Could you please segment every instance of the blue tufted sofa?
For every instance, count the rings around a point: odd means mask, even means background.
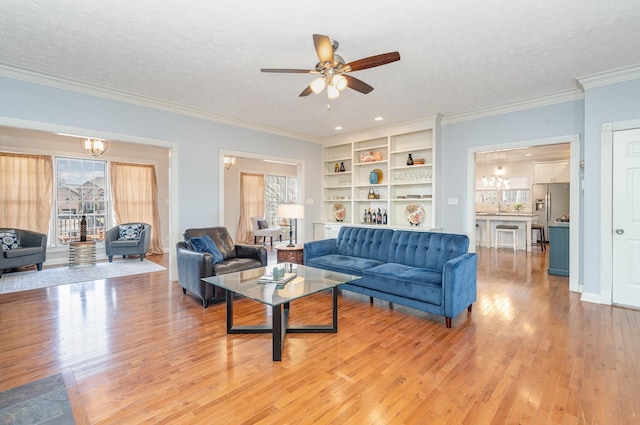
[[[451,328],[451,320],[466,308],[470,313],[472,304],[476,299],[476,280],[477,254],[468,252],[469,238],[463,235],[428,232],[395,230],[386,228],[352,227],[345,226],[341,228],[337,238],[304,243],[304,264],[308,266],[361,276],[358,280],[342,284],[339,288],[381,299],[445,317],[446,327]]]

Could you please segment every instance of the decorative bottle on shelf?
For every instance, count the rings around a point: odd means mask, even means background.
[[[87,240],[87,225],[86,216],[82,215],[80,223],[80,241],[82,242],[86,242]]]
[[[380,208],[378,208],[376,220],[377,224],[382,224],[383,219],[382,216]]]
[[[343,162],[340,163],[339,171],[341,172],[345,172],[346,170],[346,169]]]
[[[410,153],[408,154],[407,165],[410,166],[414,164],[414,162],[412,156],[412,154]]]
[[[362,220],[363,218],[363,223],[366,223],[367,221],[367,209],[365,209],[363,215]]]
[[[337,162],[335,163],[334,172],[338,173],[340,171],[340,167],[338,163]]]
[[[387,210],[385,209],[382,220],[382,224],[385,225],[389,224],[388,223],[388,219]]]

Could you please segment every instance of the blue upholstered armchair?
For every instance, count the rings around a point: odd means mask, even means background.
[[[140,261],[143,261],[145,253],[149,250],[150,241],[151,225],[144,223],[126,223],[113,227],[107,231],[105,237],[105,250],[109,261],[111,263],[114,255],[122,255],[124,259],[128,255],[140,255]]]

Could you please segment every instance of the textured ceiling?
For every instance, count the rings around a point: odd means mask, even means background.
[[[447,116],[576,89],[575,78],[640,63],[640,2],[636,0],[495,0],[487,2],[444,0],[388,2],[353,0],[331,4],[287,1],[177,0],[98,1],[93,0],[1,0],[0,5],[0,64],[76,83],[191,108],[213,115],[286,132],[302,134],[314,139],[336,135],[335,125],[343,126],[345,133],[442,114]],[[317,61],[312,42],[312,33],[324,34],[340,42],[339,54],[348,61],[396,50],[401,53],[401,61],[352,74],[376,88],[367,96],[349,89],[327,109],[326,95],[297,96],[314,77],[306,74],[264,74],[259,68],[313,68]],[[385,117],[382,123],[372,121],[377,114]]]

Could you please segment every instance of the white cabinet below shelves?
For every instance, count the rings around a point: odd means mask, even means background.
[[[536,184],[553,183],[564,183],[570,181],[570,168],[569,161],[552,161],[550,162],[534,163],[534,181]]]
[[[343,224],[341,224],[314,223],[314,240],[319,240],[336,238]]]

